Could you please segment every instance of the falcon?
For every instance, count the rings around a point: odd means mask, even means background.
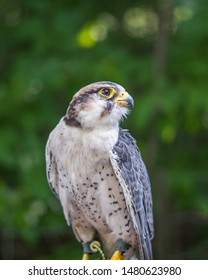
[[[99,241],[106,257],[110,259],[152,259],[152,252],[151,241],[154,232],[153,225],[152,200],[150,182],[148,174],[135,140],[128,131],[119,127],[119,123],[129,113],[129,109],[134,103],[133,99],[121,85],[107,81],[103,81],[90,84],[80,89],[73,97],[66,112],[49,136],[46,147],[46,155],[47,177],[50,187],[60,201],[67,224],[71,225],[76,238],[83,244],[83,259],[87,259],[93,251],[90,245],[95,240]]]

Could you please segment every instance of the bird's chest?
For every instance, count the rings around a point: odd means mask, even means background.
[[[107,172],[112,169],[110,162],[110,155],[108,149],[104,150],[98,149],[94,146],[92,147],[86,143],[83,146],[83,143],[77,143],[76,145],[72,145],[70,149],[68,149],[67,156],[68,159],[65,164],[65,170],[67,170],[68,176],[66,176],[70,179],[70,183],[74,191],[78,192],[80,190],[84,190],[88,187],[91,187],[91,184],[95,183],[94,184],[104,180],[104,178],[108,176]]]
[[[72,134],[64,139],[64,144],[61,148],[60,155],[62,155],[61,162],[64,171],[66,176],[66,180],[68,179],[69,183],[71,186],[72,190],[77,192],[85,190],[87,185],[89,188],[93,183],[97,183],[100,181],[104,181],[104,178],[109,176],[108,172],[112,171],[110,160],[110,153],[117,140],[117,131],[108,131],[104,132],[100,131],[96,131],[91,133],[78,133],[78,131],[74,131]]]
[[[119,184],[113,171],[112,167],[110,163],[109,155],[106,153],[102,153],[98,155],[96,151],[90,151],[90,153],[81,152],[77,153],[75,149],[73,152],[74,158],[72,166],[67,167],[69,171],[70,185],[68,191],[70,193],[69,196],[82,212],[88,220],[101,230],[107,229],[106,220],[106,216],[109,216],[109,214],[119,207],[115,204],[118,199],[119,193]]]
[[[63,156],[61,162],[64,175],[61,177],[64,179],[63,186],[67,186],[67,190],[68,196],[72,202],[76,204],[81,211],[85,214],[86,218],[96,225],[99,224],[102,230],[107,227],[105,226],[107,221],[112,219],[111,217],[121,213],[125,216],[126,212],[125,201],[122,189],[114,173],[110,160],[110,153],[112,150],[117,138],[109,137],[98,137],[101,135],[97,135],[97,137],[89,137],[73,139],[65,145],[65,150],[61,151]]]
[[[89,208],[97,207],[100,199],[107,186],[113,181],[115,180],[115,175],[112,169],[108,153],[99,153],[95,150],[87,150],[89,151],[82,150],[81,152],[74,149],[71,155],[73,159],[72,162],[74,163],[67,166],[68,173],[69,175],[70,185],[69,189],[70,195],[76,202],[80,207],[84,209]]]

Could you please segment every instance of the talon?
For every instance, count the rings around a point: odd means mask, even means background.
[[[123,256],[121,251],[117,250],[116,250],[111,258],[111,260],[124,260],[124,256]]]
[[[127,245],[127,243],[123,240],[119,238],[116,243],[116,250],[113,255],[112,254],[111,260],[124,260],[124,258],[123,253],[125,252]]]
[[[82,260],[89,260],[89,253],[84,253],[82,257]]]

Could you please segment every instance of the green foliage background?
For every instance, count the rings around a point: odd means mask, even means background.
[[[122,84],[135,99],[135,106],[127,120],[122,123],[137,140],[150,174],[154,199],[155,237],[153,245],[155,259],[208,259],[208,143],[207,139],[208,125],[208,7],[205,0],[166,0],[98,1],[92,0],[66,1],[33,0],[27,1],[1,0],[0,5],[0,192],[0,255],[2,259],[81,259],[81,248],[66,225],[59,203],[50,191],[46,180],[44,152],[46,142],[49,133],[65,113],[71,97],[79,88],[94,81],[109,80]]]

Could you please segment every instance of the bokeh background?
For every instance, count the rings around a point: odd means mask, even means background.
[[[122,123],[122,127],[126,127],[137,140],[151,177],[154,204],[155,236],[153,243],[154,259],[208,259],[208,93],[208,6],[206,0],[114,0],[108,1],[86,0],[64,0],[60,1],[40,0],[0,0],[0,7],[0,239],[0,259],[81,259],[81,247],[74,238],[71,229],[66,225],[59,202],[51,192],[46,181],[44,150],[48,135],[60,118],[64,115],[71,97],[79,88],[94,81],[109,80],[122,84],[135,99],[135,106],[128,118]]]

